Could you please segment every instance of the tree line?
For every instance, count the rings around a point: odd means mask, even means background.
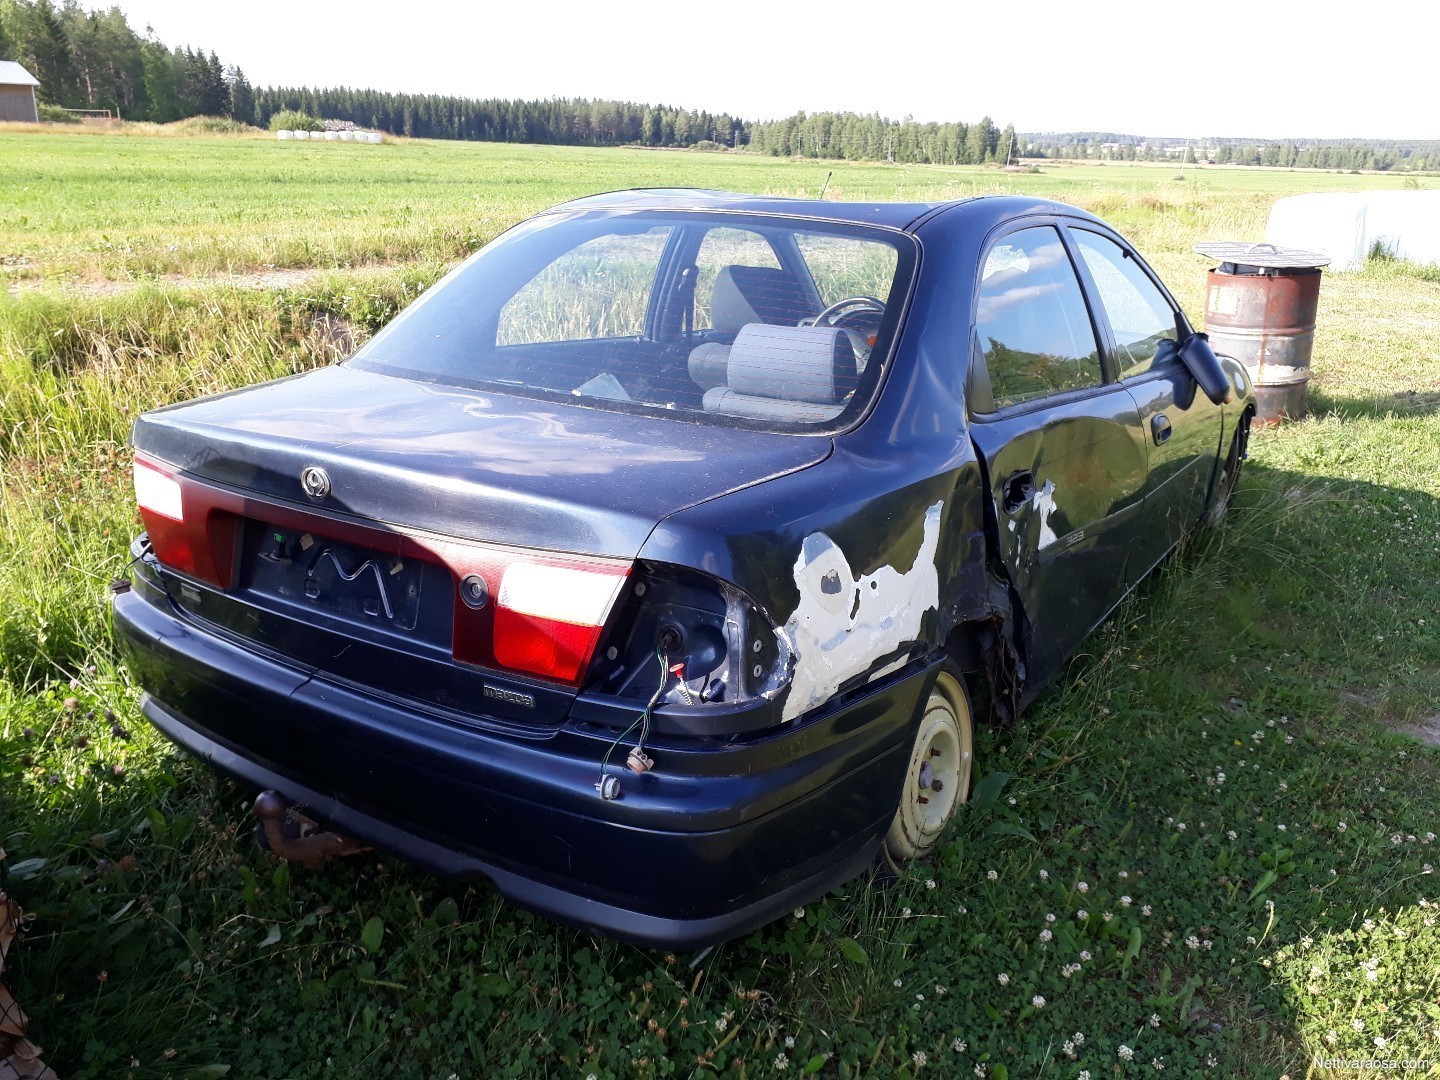
[[[16,59],[40,81],[40,102],[66,109],[110,109],[127,119],[169,122],[197,115],[225,116],[264,128],[279,111],[292,110],[406,136],[565,145],[735,148],[776,156],[940,164],[1007,163],[1022,157],[1109,160],[1175,160],[1338,169],[1417,169],[1440,166],[1440,143],[1214,140],[1196,145],[1113,133],[1017,134],[1012,125],[1001,130],[988,116],[973,124],[921,122],[839,112],[799,113],[779,120],[751,121],[726,113],[621,101],[582,99],[522,100],[394,93],[362,88],[253,87],[238,65],[224,65],[214,51],[166,47],[148,28],[143,37],[131,29],[119,7],[89,12],[73,0],[0,0],[0,59]]]

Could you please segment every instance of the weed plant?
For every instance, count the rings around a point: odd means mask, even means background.
[[[558,926],[505,905],[489,885],[442,882],[375,853],[308,871],[278,863],[255,845],[245,792],[175,751],[144,722],[109,633],[106,584],[125,573],[134,531],[125,437],[137,411],[330,362],[433,281],[441,265],[539,204],[583,190],[658,180],[789,191],[803,186],[806,166],[698,155],[415,144],[354,164],[256,141],[189,142],[19,135],[38,156],[0,180],[11,199],[0,234],[39,277],[207,273],[272,261],[282,245],[304,267],[429,258],[375,273],[333,272],[280,291],[152,281],[112,296],[46,284],[0,301],[0,881],[36,916],[12,955],[14,984],[51,1059],[65,1077],[685,1077],[1356,1076],[1353,1060],[1440,1061],[1437,753],[1413,734],[1435,730],[1440,687],[1440,353],[1440,287],[1431,274],[1388,263],[1324,281],[1310,420],[1256,433],[1234,505],[1127,602],[1013,730],[981,730],[973,798],[941,852],[891,884],[864,878],[754,934],[700,955],[661,955]],[[1228,188],[1230,172],[1194,169],[1180,191],[1165,171],[1099,169],[1026,175],[834,166],[845,196],[914,198],[956,186],[1044,183],[1126,225],[1198,313],[1205,266],[1187,252],[1196,240],[1255,235],[1269,192]],[[149,171],[152,202],[125,210],[130,173]],[[1277,189],[1344,178],[1257,174]],[[41,176],[75,177],[76,191],[39,191]],[[1433,1063],[1385,1070],[1385,1075],[1434,1075]],[[94,245],[100,219],[112,215],[109,249]]]

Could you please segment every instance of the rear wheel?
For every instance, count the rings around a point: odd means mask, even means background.
[[[973,760],[973,728],[968,698],[961,682],[948,671],[941,671],[926,700],[912,750],[900,802],[882,848],[882,862],[895,872],[906,863],[928,853],[939,843],[961,804],[968,799]]]

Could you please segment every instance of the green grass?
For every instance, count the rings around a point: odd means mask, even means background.
[[[263,141],[6,135],[0,145],[0,252],[21,253],[33,287],[0,300],[0,836],[6,885],[37,917],[13,952],[13,982],[50,1060],[65,1077],[398,1077],[901,1076],[1079,1077],[1164,1076],[1365,1076],[1315,1059],[1440,1059],[1439,860],[1440,756],[1401,732],[1440,713],[1440,352],[1440,287],[1433,273],[1387,262],[1323,283],[1311,420],[1257,433],[1234,509],[1126,604],[1012,732],[981,732],[976,796],[941,854],[893,885],[860,880],[805,910],[701,958],[653,954],[559,927],[504,906],[490,887],[446,884],[374,854],[307,871],[278,864],[255,848],[242,792],[173,750],[143,722],[107,630],[106,582],[123,574],[134,530],[125,439],[137,411],[332,360],[331,315],[368,333],[464,251],[529,210],[582,191],[641,183],[687,183],[782,192],[817,189],[828,166],[698,154],[425,144],[295,147]],[[1193,313],[1200,311],[1205,263],[1188,252],[1196,240],[1257,236],[1273,196],[1388,178],[1218,170],[1050,168],[1040,175],[835,165],[832,195],[911,198],[1024,185],[1095,207],[1135,235]],[[341,268],[278,291],[143,280],[262,266]],[[65,281],[135,275],[143,283],[116,295],[88,295]]]

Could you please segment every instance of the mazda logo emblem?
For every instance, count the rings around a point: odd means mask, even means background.
[[[300,478],[302,487],[306,495],[314,499],[319,500],[326,498],[331,490],[331,481],[325,470],[317,466],[308,466],[302,472]]]

